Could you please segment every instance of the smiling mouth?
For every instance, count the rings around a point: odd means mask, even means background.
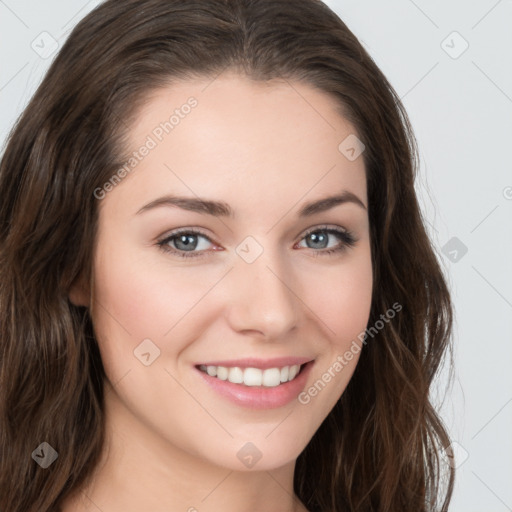
[[[269,368],[263,370],[258,368],[250,367],[243,368],[239,367],[233,367],[201,365],[195,367],[212,377],[222,380],[228,381],[232,383],[250,387],[277,387],[293,380],[299,375],[305,366],[310,363],[306,363],[301,365],[292,365],[279,367]]]

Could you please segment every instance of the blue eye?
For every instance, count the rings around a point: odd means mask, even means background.
[[[195,230],[188,229],[173,233],[162,240],[158,242],[158,246],[165,252],[169,252],[174,253],[181,257],[194,257],[201,256],[208,247],[208,242],[212,243],[210,239],[205,235]],[[203,242],[199,240],[203,238]],[[208,241],[205,244],[204,240]]]
[[[335,228],[325,227],[320,228],[315,228],[307,233],[303,238],[306,242],[306,247],[313,249],[320,249],[316,251],[317,255],[326,255],[336,253],[344,250],[355,245],[356,241],[355,237],[348,231]],[[333,238],[338,238],[338,243],[331,244],[331,242]]]
[[[316,227],[305,234],[301,240],[306,242],[306,248],[313,249],[315,256],[332,254],[340,252],[354,246],[357,240],[349,231],[325,226],[326,227]],[[205,255],[208,250],[208,245],[214,243],[205,234],[193,229],[183,229],[170,234],[156,244],[165,252],[174,254],[181,258],[200,257]]]

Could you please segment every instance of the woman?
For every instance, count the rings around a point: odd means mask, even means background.
[[[349,29],[318,0],[174,0],[108,1],[93,11],[72,32],[10,136],[0,167],[0,251],[1,413],[0,510],[27,511],[139,510],[424,511],[447,510],[453,486],[453,470],[439,456],[450,440],[429,399],[429,389],[449,346],[452,322],[450,295],[424,226],[414,189],[416,147],[407,116],[394,90]]]

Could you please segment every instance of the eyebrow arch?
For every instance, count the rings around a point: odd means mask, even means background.
[[[180,197],[171,195],[166,195],[147,204],[137,211],[137,215],[146,211],[163,206],[175,206],[187,210],[214,216],[227,217],[234,217],[234,212],[227,203],[199,198]],[[341,194],[310,202],[303,206],[298,213],[299,217],[306,217],[323,212],[341,204],[352,202],[366,210],[364,203],[354,194],[348,191],[343,191]]]
[[[302,207],[299,213],[299,217],[304,217],[323,212],[341,204],[348,203],[353,203],[361,207],[365,210],[367,209],[363,202],[354,193],[347,191],[343,191],[341,194],[325,198],[308,203]]]
[[[142,207],[137,213],[138,214],[151,209],[162,206],[176,206],[183,209],[200,213],[208,214],[213,216],[234,217],[234,213],[228,204],[223,202],[203,199],[199,198],[179,197],[171,195],[167,195],[151,202]]]

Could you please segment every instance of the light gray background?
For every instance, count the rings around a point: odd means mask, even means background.
[[[334,9],[363,43],[404,101],[420,145],[421,166],[417,189],[429,229],[450,284],[456,309],[455,342],[455,378],[441,409],[453,440],[458,472],[452,512],[512,512],[512,342],[512,169],[510,149],[512,145],[512,0],[459,1],[423,0],[327,0],[327,4]],[[61,45],[77,21],[100,2],[81,0],[0,0],[0,144],[4,141],[12,125],[39,83],[52,58],[52,37]],[[443,375],[439,382],[439,405],[445,380]]]

